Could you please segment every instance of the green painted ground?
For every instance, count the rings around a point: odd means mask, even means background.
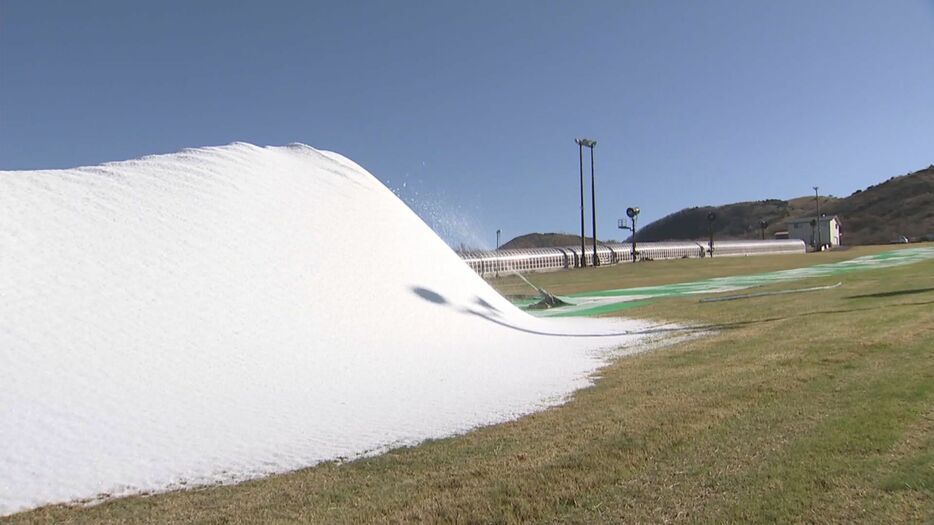
[[[602,315],[651,304],[651,299],[699,294],[720,293],[810,278],[841,275],[856,271],[894,267],[934,259],[934,247],[928,246],[896,250],[857,257],[849,260],[778,271],[706,279],[700,281],[653,286],[581,292],[559,297],[569,305],[545,310],[528,310],[534,315],[546,317],[591,316]],[[541,298],[515,300],[517,306],[525,308],[536,302]]]

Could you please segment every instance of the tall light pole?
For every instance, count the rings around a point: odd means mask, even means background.
[[[716,219],[716,213],[712,211],[707,214],[707,218],[709,229],[709,256],[713,258],[714,252],[714,223]]]
[[[597,141],[591,141],[590,147],[591,157],[591,176],[592,214],[592,232],[593,254],[593,266],[599,266],[600,262],[597,253],[597,243],[596,220],[595,188],[594,150]]]
[[[816,243],[815,247],[817,251],[821,251],[821,232],[820,215],[818,186],[814,186],[816,203],[816,226],[817,230]]]
[[[498,250],[500,246],[500,239],[501,229],[497,229],[496,232],[496,249]]]
[[[593,224],[592,228],[593,234],[593,259],[592,263],[595,267],[599,265],[599,260],[597,256],[597,251],[595,196],[594,148],[596,144],[595,140],[582,138],[574,140],[579,146],[580,163],[581,201],[581,263],[585,266],[585,259],[584,255],[585,249],[584,206],[583,183],[583,164],[582,155],[583,147],[590,148],[591,155],[592,209],[592,218]]]
[[[578,262],[578,267],[585,267],[585,260],[584,256],[585,248],[584,200],[583,175],[583,144],[581,139],[575,139],[575,141],[579,146],[580,179],[580,207],[581,229],[581,256]]]

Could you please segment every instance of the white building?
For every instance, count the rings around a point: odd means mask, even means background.
[[[820,225],[819,230],[815,229],[813,225],[816,221],[813,217],[797,219],[787,222],[788,236],[792,239],[800,239],[810,246],[815,247],[819,241],[821,249],[829,247],[832,248],[841,244],[841,225],[838,216],[822,216],[820,219]]]

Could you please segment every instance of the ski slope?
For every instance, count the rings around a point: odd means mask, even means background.
[[[306,467],[325,460],[357,457],[514,418],[562,401],[612,355],[636,350],[650,336],[630,333],[648,328],[643,322],[618,319],[538,319],[519,311],[481,280],[424,223],[375,178],[346,157],[300,145],[266,148],[237,143],[76,169],[0,172],[0,516],[47,504],[236,481]]]

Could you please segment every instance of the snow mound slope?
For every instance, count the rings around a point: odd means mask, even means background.
[[[0,172],[0,516],[45,504],[240,480],[300,468],[325,460],[353,457],[514,418],[556,403],[583,385],[611,351],[632,349],[648,336],[627,333],[647,327],[637,321],[588,319],[538,320],[516,309],[479,278],[426,225],[373,176],[347,158],[301,145],[263,148],[239,143],[76,169]]]

